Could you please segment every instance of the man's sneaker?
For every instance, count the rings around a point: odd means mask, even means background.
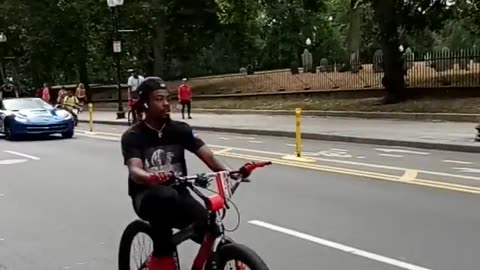
[[[177,270],[175,259],[172,257],[166,257],[158,258],[151,256],[148,258],[147,265],[147,269],[150,270]]]

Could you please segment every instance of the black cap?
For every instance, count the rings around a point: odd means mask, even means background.
[[[148,77],[138,86],[137,90],[141,100],[146,101],[147,101],[150,94],[152,92],[156,90],[163,89],[167,89],[166,85],[163,79],[159,77]]]

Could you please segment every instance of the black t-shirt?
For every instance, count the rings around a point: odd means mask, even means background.
[[[195,136],[190,126],[183,122],[170,120],[163,129],[161,137],[158,132],[148,127],[145,123],[141,122],[131,127],[122,135],[121,144],[125,166],[130,158],[138,158],[142,160],[144,165],[144,169],[148,172],[161,171],[172,171],[183,176],[187,175],[187,168],[185,158],[185,149],[195,154],[198,149],[204,145],[203,141]],[[134,182],[129,174],[128,184],[129,183],[128,191],[129,195],[133,197],[147,188],[146,186]]]

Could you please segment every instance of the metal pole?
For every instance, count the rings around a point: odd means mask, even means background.
[[[4,47],[3,43],[5,42],[0,42],[0,46],[1,52],[0,56],[1,68],[0,68],[2,83],[1,81],[0,85],[3,85],[6,81],[6,72],[4,58]]]
[[[301,128],[301,115],[302,111],[301,108],[296,108],[295,111],[295,117],[296,123],[295,127],[296,151],[296,156],[300,158],[301,157],[302,147]]]
[[[478,125],[477,125],[475,129],[477,130],[477,134],[474,141],[476,142],[480,142],[480,124]]]
[[[121,88],[121,81],[120,56],[120,52],[114,52],[115,61],[117,76],[117,84],[118,104],[117,119],[125,119],[125,113],[123,109],[122,97]],[[113,8],[112,7],[113,25],[114,37],[114,41],[120,41],[119,33],[118,28],[118,18],[119,20],[118,11],[118,6]]]

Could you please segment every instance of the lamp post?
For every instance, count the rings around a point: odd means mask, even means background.
[[[480,142],[480,124],[478,125],[477,125],[475,129],[477,130],[477,134],[475,138],[475,142]]]
[[[4,48],[3,44],[7,42],[7,38],[5,34],[2,32],[0,32],[0,46],[1,52],[0,56],[1,68],[0,67],[1,77],[2,81],[1,84],[5,83],[5,75],[6,77],[4,58]]]
[[[310,46],[312,43],[311,39],[309,38],[307,38],[305,42],[307,46]]]
[[[119,16],[118,15],[118,11],[119,7],[123,5],[124,0],[107,0],[107,3],[111,10],[112,14],[113,44],[112,44],[115,61],[117,76],[117,84],[118,104],[117,119],[125,119],[125,113],[123,109],[122,96],[121,89],[121,85],[120,80],[121,82],[120,59],[120,54],[122,51],[122,47],[120,38],[119,34],[118,23]]]

